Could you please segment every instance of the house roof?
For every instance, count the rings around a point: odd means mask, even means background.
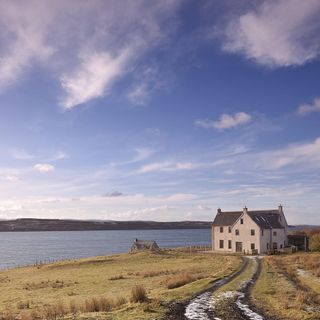
[[[147,248],[152,248],[150,247],[154,246],[158,247],[157,243],[155,241],[151,240],[140,240],[136,239],[134,243],[135,246],[140,249]]]
[[[259,210],[257,211],[247,211],[248,214],[252,219],[259,227],[263,229],[278,228],[283,228],[279,221],[279,210]],[[243,213],[243,211],[235,211],[225,212],[219,211],[216,216],[213,222],[213,226],[232,226],[240,217]]]
[[[218,212],[213,222],[213,226],[230,226],[234,224],[243,213],[242,211],[235,211],[225,212],[219,211],[221,212]]]
[[[278,210],[263,210],[259,211],[248,211],[248,214],[252,219],[260,228],[264,229],[268,229],[272,228],[279,229],[284,228],[281,224],[279,220],[279,214]]]

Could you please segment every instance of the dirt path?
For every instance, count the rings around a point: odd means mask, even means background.
[[[204,292],[202,292],[185,304],[179,303],[171,306],[170,311],[165,319],[168,320],[270,320],[254,311],[251,305],[250,296],[251,289],[259,275],[261,268],[261,264],[260,259],[256,258],[250,259],[246,257],[242,268],[237,272],[230,276],[215,282],[213,286]],[[239,289],[230,291],[229,290],[223,291],[223,287],[234,281],[236,284],[239,280]],[[219,290],[218,294],[216,291]]]

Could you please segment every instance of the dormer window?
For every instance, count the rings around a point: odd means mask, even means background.
[[[223,227],[220,227],[220,233],[223,233]]]

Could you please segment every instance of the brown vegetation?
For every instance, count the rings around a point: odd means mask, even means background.
[[[166,286],[168,289],[172,289],[180,287],[195,281],[201,278],[198,276],[196,276],[190,273],[185,273],[171,277],[166,280]]]
[[[136,286],[132,288],[131,293],[131,302],[137,303],[138,302],[144,302],[148,301],[148,298],[144,286],[140,285],[136,285]]]

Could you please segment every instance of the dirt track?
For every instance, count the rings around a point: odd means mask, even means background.
[[[240,270],[230,276],[215,282],[212,287],[205,291],[198,293],[195,297],[188,301],[183,303],[179,302],[171,305],[165,320],[273,320],[275,319],[268,318],[257,312],[252,304],[250,297],[251,290],[261,271],[261,259],[257,258],[250,259],[245,256],[243,265]],[[255,268],[253,274],[249,278],[242,282],[238,290],[234,291],[223,291],[223,287],[227,284],[241,276],[248,270],[250,264],[254,264]],[[221,289],[218,294],[215,293],[219,289]]]

